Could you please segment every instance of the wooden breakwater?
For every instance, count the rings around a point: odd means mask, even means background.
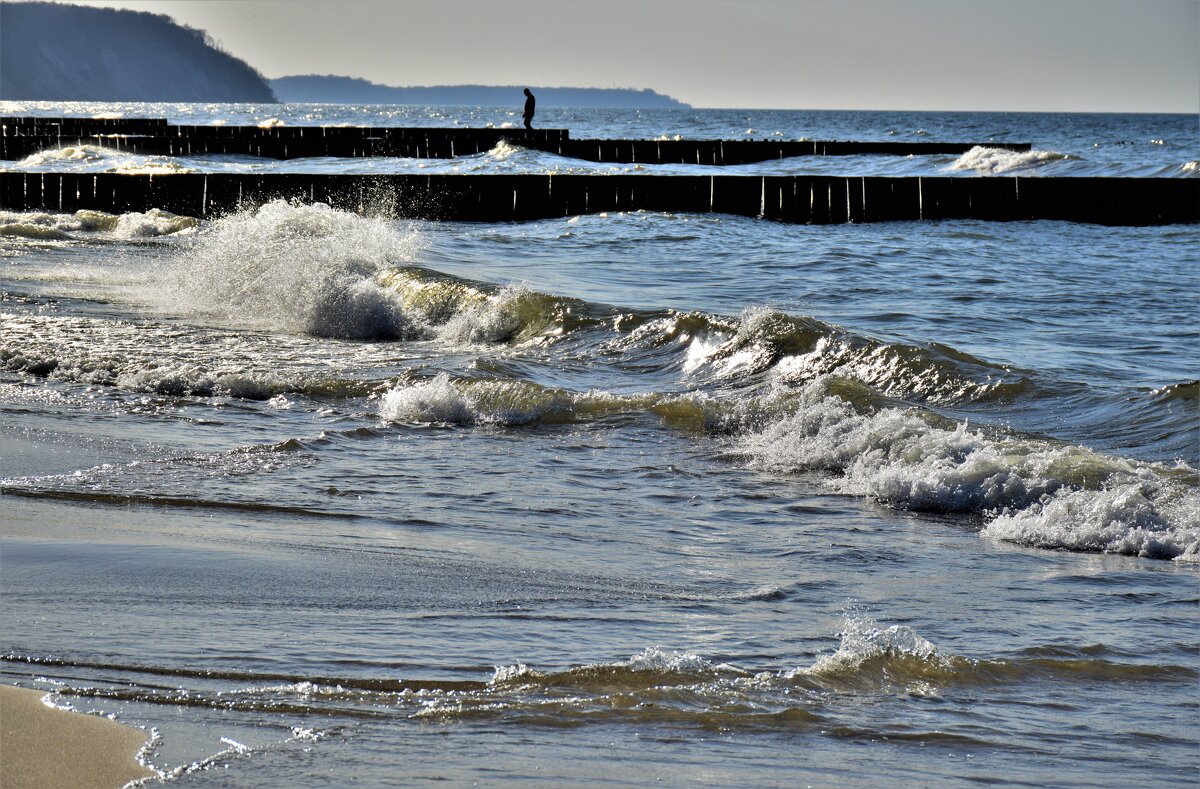
[[[828,224],[859,222],[959,219],[1002,221],[1057,220],[1114,225],[1153,225],[1200,222],[1200,180],[1155,178],[927,177],[560,175],[419,175],[195,174],[145,175],[0,172],[0,208],[7,210],[142,212],[155,208],[206,219],[278,199],[324,203],[346,210],[428,220],[487,222],[529,220],[606,212],[639,211],[732,214],[792,223]]]
[[[167,118],[149,117],[136,118],[116,117],[102,117],[98,118],[82,117],[11,116],[0,116],[0,129],[4,129],[11,133],[15,130],[44,128],[49,129],[66,127],[99,130],[162,128],[169,125]]]
[[[961,154],[978,145],[1021,151],[1030,150],[1030,143],[981,142],[758,140],[653,140],[571,139],[567,129],[290,126],[268,127],[172,125],[152,119],[112,119],[99,126],[89,119],[58,119],[0,118],[0,159],[19,160],[39,151],[87,144],[142,155],[194,156],[199,155],[244,155],[276,159],[344,157],[454,158],[487,152],[502,141],[566,157],[601,163],[735,165],[802,156]]]
[[[396,127],[372,129],[357,127],[285,127],[269,128],[214,126],[168,126],[153,130],[117,132],[90,132],[85,129],[65,126],[57,129],[41,127],[20,129],[18,133],[0,135],[0,160],[19,160],[39,151],[82,145],[87,145],[140,155],[191,156],[220,155],[240,155],[283,160],[320,157],[354,158],[363,157],[392,157],[442,159],[479,154],[491,150],[504,140],[519,146],[553,151],[568,138],[567,130],[556,129],[441,129]]]

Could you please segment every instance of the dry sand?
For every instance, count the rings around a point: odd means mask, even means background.
[[[0,685],[0,787],[7,789],[76,787],[80,789],[101,788],[114,789],[136,779],[153,776],[154,772],[138,763],[134,755],[148,739],[146,731],[121,725],[105,718],[53,709],[42,703],[43,692]]]

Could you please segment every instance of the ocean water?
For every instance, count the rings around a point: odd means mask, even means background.
[[[716,215],[630,213],[508,224],[426,223],[276,201],[207,223],[163,213],[0,214],[0,650],[3,681],[53,691],[52,701],[154,731],[144,758],[171,781],[194,786],[640,785],[695,786],[1194,786],[1199,765],[1200,377],[1198,227],[1116,228],[1054,222],[925,222],[811,227]],[[961,175],[1197,175],[1196,117],[1161,116],[705,111],[621,112],[546,109],[537,120],[584,136],[898,138],[1033,142],[1032,155],[981,149],[961,157],[802,157],[727,171]],[[606,167],[504,146],[466,161],[183,159],[115,155],[95,148],[52,151],[6,167],[21,169],[378,172],[607,172]],[[515,109],[196,105],[6,105],[0,113],[165,115],[183,123],[512,124]]]

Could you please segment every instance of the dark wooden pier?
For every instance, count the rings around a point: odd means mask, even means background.
[[[277,199],[325,203],[346,210],[428,220],[491,222],[521,221],[606,212],[639,211],[729,214],[792,223],[827,224],[891,221],[966,219],[999,221],[1056,220],[1113,225],[1152,225],[1200,222],[1200,180],[1155,178],[874,177],[697,175],[687,176],[617,175],[422,175],[192,174],[146,175],[0,172],[0,209],[72,212],[83,208],[118,213],[156,209],[208,219]]]

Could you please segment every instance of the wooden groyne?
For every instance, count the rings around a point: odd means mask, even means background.
[[[19,160],[39,151],[82,145],[88,145],[141,155],[192,156],[217,155],[240,155],[283,160],[320,157],[354,158],[363,157],[390,157],[444,159],[479,154],[495,148],[503,139],[524,147],[554,151],[567,140],[568,131],[557,129],[466,129],[323,127],[276,127],[168,126],[153,131],[89,133],[73,127],[21,129],[19,133],[0,135],[0,159]]]
[[[754,163],[801,156],[962,154],[978,144],[1022,152],[1031,148],[1029,143],[981,142],[757,140],[650,140],[572,139],[565,129],[289,126],[269,127],[172,125],[152,119],[111,119],[100,125],[89,119],[58,119],[0,118],[0,159],[19,160],[39,151],[87,144],[142,155],[194,156],[199,155],[244,155],[275,159],[342,157],[452,158],[486,152],[502,142],[572,158],[601,163],[730,165]]]
[[[21,116],[0,116],[0,127],[9,130],[41,128],[66,127],[102,130],[110,130],[114,128],[128,128],[141,129],[165,127],[169,125],[166,118],[149,117],[137,118],[115,117],[101,118],[73,117]]]
[[[0,172],[0,208],[8,210],[143,212],[153,208],[202,218],[215,217],[276,199],[326,203],[345,210],[427,220],[486,222],[530,220],[605,212],[640,211],[732,214],[792,223],[831,224],[853,222],[965,219],[1001,221],[1056,220],[1114,225],[1153,225],[1200,222],[1200,180],[1153,178],[1011,178],[774,176],[528,175],[414,175],[198,174],[146,175]]]

